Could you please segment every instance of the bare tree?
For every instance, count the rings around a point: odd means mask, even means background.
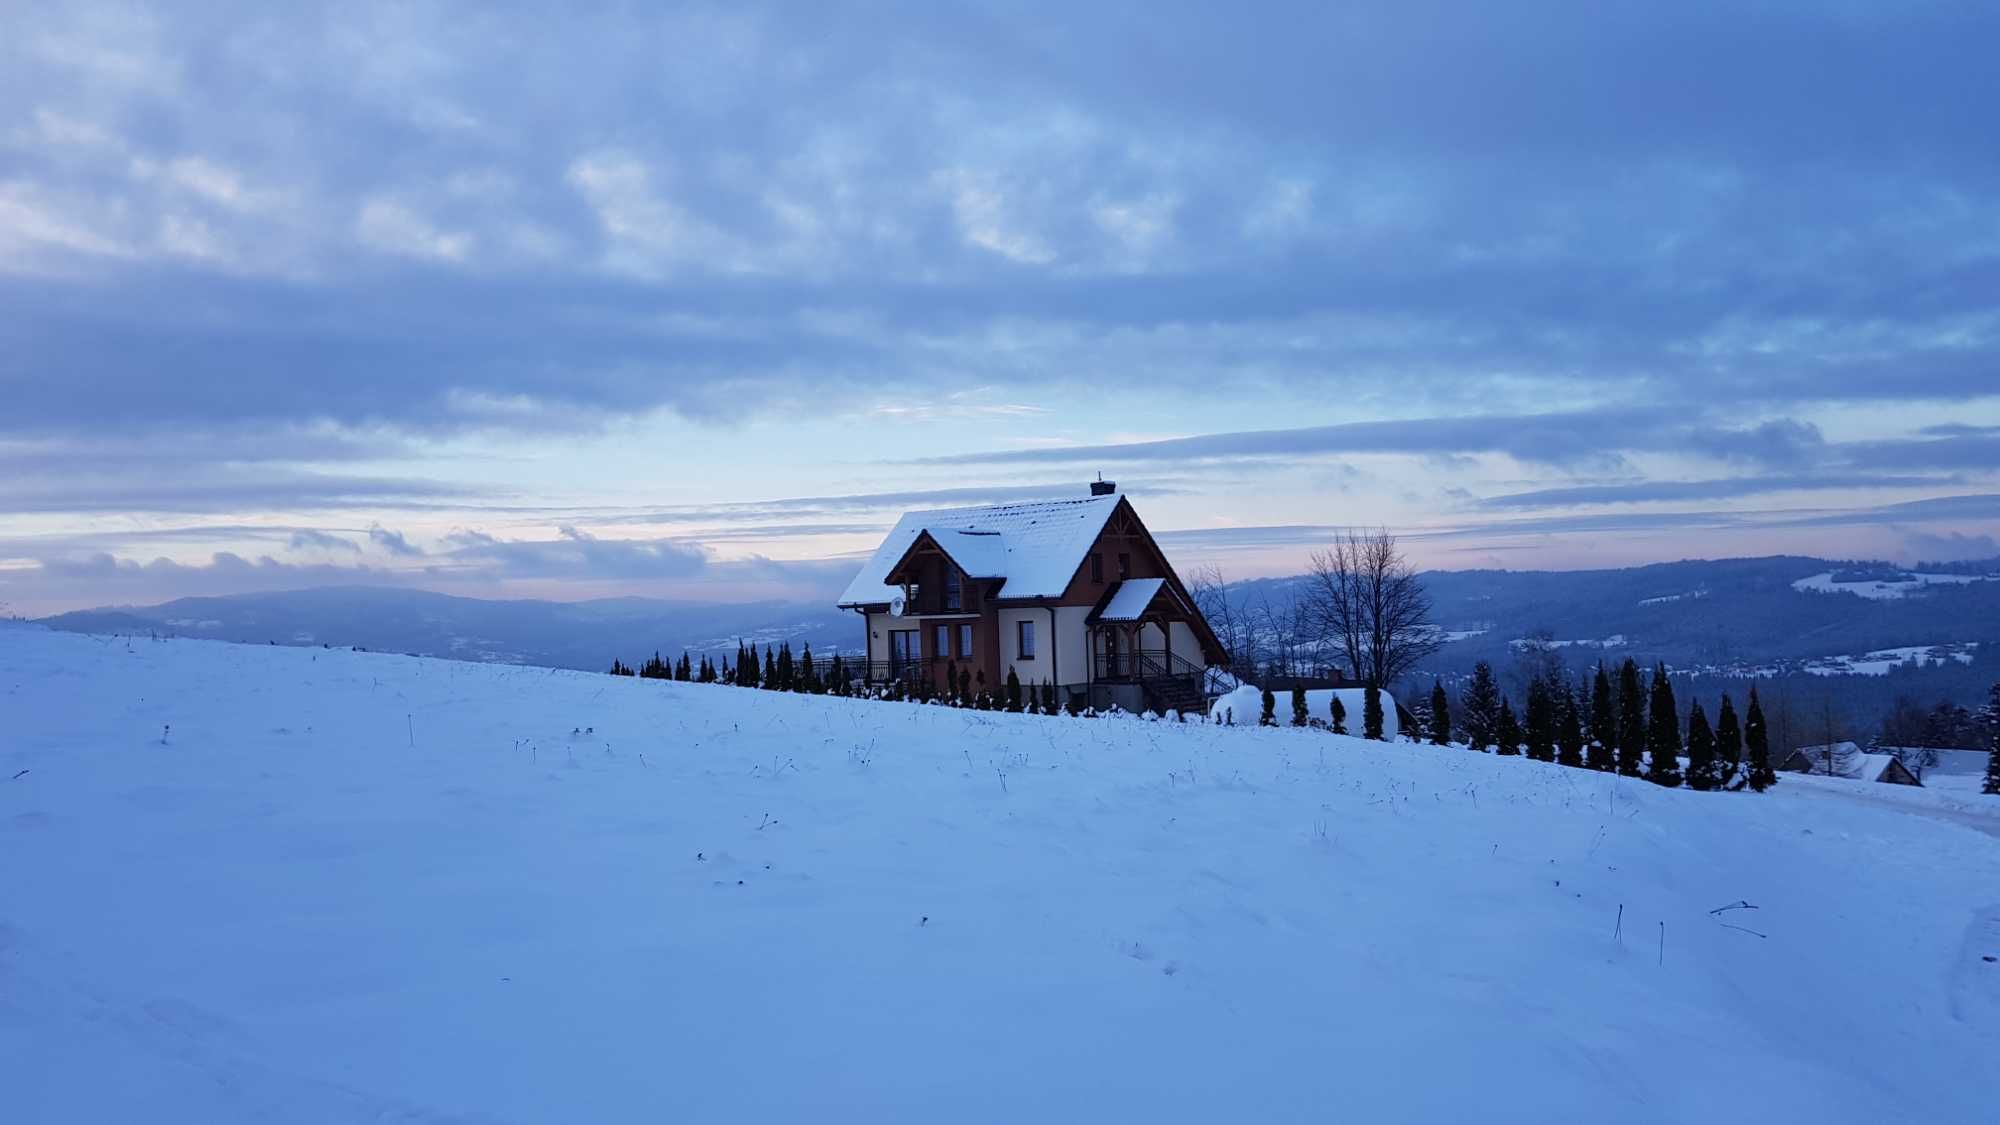
[[[1859,769],[1858,751],[1850,751],[1840,736],[1842,732],[1837,724],[1831,701],[1822,700],[1818,717],[1818,731],[1821,741],[1818,753],[1823,768],[1828,776],[1848,776]]]
[[[1211,564],[1190,571],[1187,585],[1190,596],[1222,646],[1228,671],[1240,681],[1250,680],[1258,658],[1257,638],[1248,608],[1239,604],[1220,568]]]
[[[1430,620],[1430,599],[1387,530],[1365,533],[1351,529],[1325,549],[1312,554],[1308,588],[1301,600],[1322,643],[1338,652],[1357,681],[1388,688],[1443,644],[1441,636]]]
[[[1303,601],[1296,599],[1282,607],[1274,606],[1268,598],[1262,598],[1250,611],[1253,632],[1264,658],[1261,674],[1270,680],[1287,680],[1312,674],[1314,662],[1313,651],[1316,647],[1316,634],[1311,624],[1312,614]]]

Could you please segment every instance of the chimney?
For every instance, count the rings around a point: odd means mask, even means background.
[[[1094,497],[1114,494],[1116,490],[1116,485],[1114,481],[1107,481],[1103,480],[1100,473],[1099,480],[1090,483],[1090,494]]]

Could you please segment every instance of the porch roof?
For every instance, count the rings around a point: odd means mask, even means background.
[[[1123,579],[1109,590],[1104,600],[1087,619],[1088,623],[1109,622],[1127,622],[1139,620],[1152,606],[1167,586],[1165,578]]]

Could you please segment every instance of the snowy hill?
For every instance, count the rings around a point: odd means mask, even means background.
[[[0,630],[0,1083],[11,1121],[926,1121],[1991,1120],[2000,1012],[2000,818],[1979,803],[1789,779],[1765,796],[1681,792],[1527,761],[1297,732],[1007,716],[344,651],[101,638],[14,627]]]

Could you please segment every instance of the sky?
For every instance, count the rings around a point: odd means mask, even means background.
[[[1387,527],[1425,568],[1574,568],[1779,552],[1911,562],[2000,555],[2000,76],[2000,7],[1989,3],[1348,4],[666,5],[43,3],[0,0],[0,612],[20,614],[329,583],[391,583],[489,597],[829,598],[901,510],[1083,493],[1097,474],[1117,481],[1181,567],[1212,563],[1232,577],[1290,573],[1337,527]]]

